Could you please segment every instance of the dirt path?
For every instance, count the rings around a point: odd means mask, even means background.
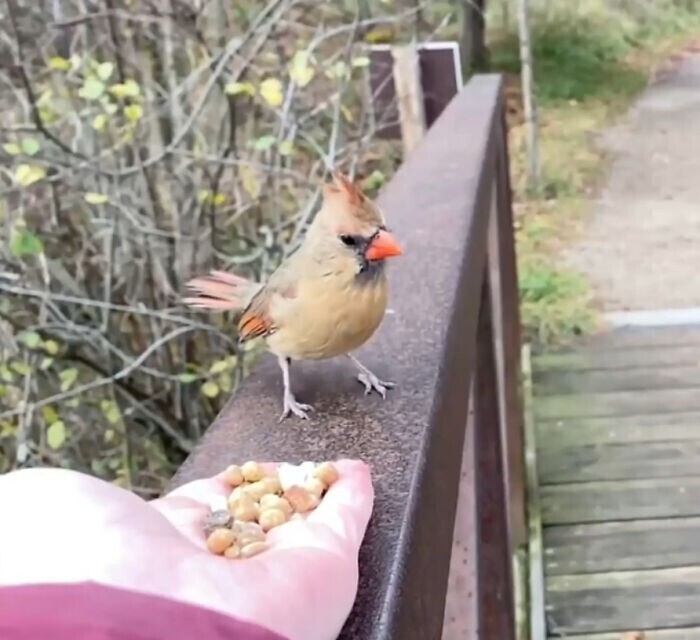
[[[694,53],[683,58],[650,85],[622,123],[604,135],[600,143],[614,158],[608,180],[597,201],[581,238],[565,255],[567,263],[588,275],[595,295],[604,311],[640,310],[700,307],[700,54]]]

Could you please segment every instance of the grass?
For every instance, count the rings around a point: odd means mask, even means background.
[[[616,0],[596,1],[546,0],[546,6],[537,6],[531,17],[535,83],[540,125],[540,148],[543,182],[536,194],[526,188],[524,134],[519,111],[519,59],[517,34],[514,28],[496,28],[489,34],[490,68],[508,74],[512,107],[510,137],[523,323],[528,339],[541,343],[563,342],[572,337],[595,329],[598,323],[597,309],[585,277],[561,265],[561,249],[575,239],[608,165],[606,156],[595,144],[596,136],[623,114],[646,85],[649,74],[671,54],[700,36],[700,4],[694,0]]]

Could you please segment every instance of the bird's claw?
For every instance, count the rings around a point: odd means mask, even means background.
[[[365,395],[369,395],[373,390],[377,391],[385,400],[387,390],[395,387],[395,383],[380,380],[377,376],[370,372],[363,372],[358,373],[357,379],[365,386]]]
[[[313,411],[313,407],[311,405],[297,402],[293,395],[289,394],[284,396],[284,408],[278,422],[281,422],[292,413],[302,419],[308,419],[308,413],[306,412]]]

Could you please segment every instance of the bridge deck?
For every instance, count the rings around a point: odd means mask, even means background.
[[[671,328],[619,329],[586,340],[571,350],[544,353],[533,358],[534,412],[543,542],[543,559],[547,631],[550,636],[594,640],[620,639],[625,632],[644,631],[643,640],[700,640],[700,328]]]

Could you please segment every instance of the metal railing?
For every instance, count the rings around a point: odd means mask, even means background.
[[[374,510],[360,554],[359,596],[340,638],[347,640],[432,640],[442,636],[449,576],[452,571],[449,609],[459,610],[470,639],[511,640],[515,635],[511,557],[514,549],[525,541],[523,458],[519,379],[520,342],[517,285],[502,83],[500,76],[475,76],[452,101],[405,162],[378,199],[393,232],[404,247],[405,255],[390,266],[391,306],[377,336],[357,354],[378,376],[398,382],[386,400],[364,396],[348,361],[304,363],[295,370],[295,394],[316,407],[310,422],[290,420],[277,424],[282,382],[274,359],[266,357],[232,398],[173,480],[173,486],[217,472],[233,460],[254,459],[300,461],[359,456],[371,465],[376,494]],[[463,562],[451,564],[453,539],[466,549]]]

